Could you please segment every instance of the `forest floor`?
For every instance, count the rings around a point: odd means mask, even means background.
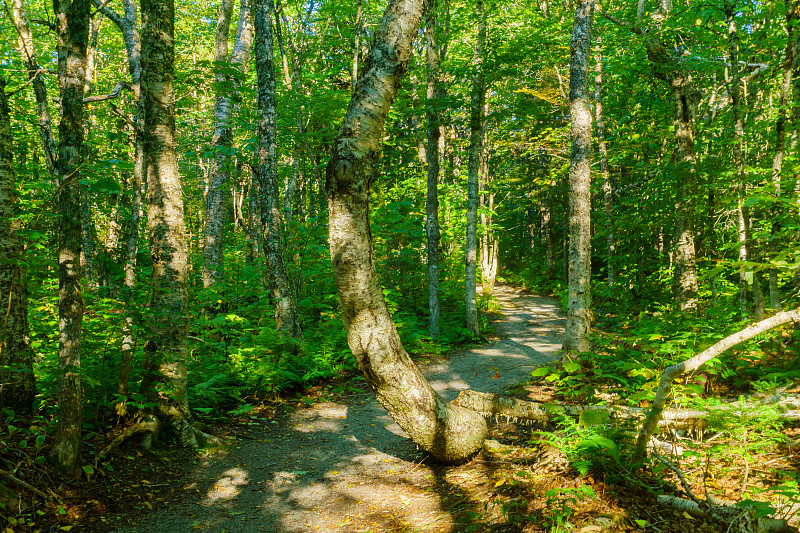
[[[187,452],[145,452],[126,445],[116,452],[113,472],[97,469],[89,480],[57,488],[62,502],[58,523],[41,516],[26,528],[20,524],[10,531],[117,531],[127,533],[208,531],[217,533],[304,532],[527,532],[575,530],[582,533],[613,531],[710,532],[720,530],[704,521],[688,518],[657,504],[654,495],[628,482],[575,473],[562,453],[537,439],[541,428],[491,419],[490,438],[511,446],[506,450],[483,453],[463,466],[442,466],[428,460],[379,405],[361,377],[351,377],[339,383],[320,386],[289,403],[269,406],[209,429],[212,433],[238,437],[236,444],[197,455]],[[494,314],[494,337],[488,344],[417,362],[433,387],[449,401],[466,388],[486,392],[510,392],[519,397],[545,402],[553,398],[546,382],[523,385],[533,369],[554,359],[560,346],[565,321],[556,300],[500,285],[495,289],[501,312]]]

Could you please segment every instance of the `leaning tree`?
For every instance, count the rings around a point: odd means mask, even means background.
[[[334,274],[338,288],[343,320],[347,329],[349,345],[363,374],[383,406],[416,443],[440,461],[451,463],[464,461],[481,450],[487,431],[486,423],[480,414],[449,404],[434,391],[416,367],[403,347],[385,302],[376,266],[369,217],[369,190],[376,176],[375,162],[381,148],[382,133],[391,105],[407,67],[414,39],[420,26],[425,0],[392,0],[387,7],[344,119],[328,165],[326,185],[330,218],[329,237]]]

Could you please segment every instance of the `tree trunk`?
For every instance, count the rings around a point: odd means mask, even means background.
[[[427,71],[427,100],[426,104],[427,124],[427,190],[425,227],[427,239],[427,258],[428,276],[429,332],[434,339],[441,333],[440,320],[439,272],[439,246],[441,238],[439,223],[439,210],[438,187],[440,164],[440,140],[441,136],[439,107],[442,91],[439,51],[437,44],[437,20],[438,0],[429,0],[426,10],[425,27]]]
[[[494,292],[498,263],[499,240],[494,230],[493,219],[495,194],[493,185],[494,175],[489,169],[488,143],[486,123],[484,121],[483,134],[483,143],[487,148],[481,175],[481,186],[480,203],[481,209],[480,218],[483,229],[480,240],[480,246],[481,282],[482,294],[490,294]],[[488,115],[488,105],[485,105],[485,116]]]
[[[81,229],[80,182],[79,170],[82,159],[84,93],[86,52],[88,44],[90,0],[55,0],[54,7],[56,18],[59,82],[61,102],[61,118],[59,130],[57,173],[59,189],[57,200],[59,215],[59,361],[58,424],[51,456],[57,469],[63,473],[71,473],[81,466],[82,385],[80,372],[81,360],[81,329],[83,314],[80,259],[82,235]]]
[[[260,203],[264,250],[269,270],[271,292],[274,301],[276,325],[277,330],[289,336],[298,337],[302,334],[292,288],[285,265],[281,221],[281,204],[279,195],[277,169],[277,111],[275,70],[273,56],[272,14],[274,10],[273,0],[257,0],[255,10],[255,36],[258,106],[258,161],[254,172],[259,185]]]
[[[203,287],[208,288],[214,286],[224,271],[224,252],[223,245],[225,218],[225,186],[229,172],[227,168],[228,150],[232,141],[232,133],[228,125],[230,102],[227,89],[224,85],[226,77],[224,72],[228,61],[228,47],[230,23],[235,0],[221,0],[218,10],[216,27],[214,63],[216,91],[213,128],[211,143],[213,152],[209,160],[209,179],[207,187],[203,239]]]
[[[47,91],[44,81],[44,72],[39,65],[36,59],[32,36],[29,24],[23,8],[23,0],[12,0],[11,17],[18,33],[18,48],[23,61],[28,71],[28,79],[32,81],[37,107],[37,113],[40,138],[44,152],[47,168],[51,176],[55,176],[58,156],[53,133]]]
[[[598,36],[595,58],[595,107],[596,129],[599,157],[599,167],[602,180],[602,185],[604,204],[604,212],[606,220],[606,256],[607,284],[610,289],[616,282],[616,270],[615,266],[616,244],[615,227],[613,215],[613,191],[608,166],[608,159],[602,105],[602,54],[600,46],[600,40]]]
[[[146,197],[147,213],[152,262],[152,289],[150,305],[151,318],[149,336],[145,349],[148,354],[148,367],[142,381],[142,390],[148,400],[158,402],[158,415],[170,425],[181,445],[196,448],[197,444],[186,394],[188,337],[187,247],[181,184],[178,168],[175,133],[174,60],[174,0],[143,0],[141,4],[142,18],[142,98],[144,110],[144,167],[147,184]]]
[[[16,414],[26,415],[32,413],[35,394],[35,380],[33,370],[33,352],[30,346],[26,277],[22,264],[24,253],[23,240],[19,237],[20,223],[15,220],[18,202],[13,161],[13,141],[10,119],[10,111],[5,92],[5,80],[0,74],[0,259],[0,326],[0,407],[13,409]]]
[[[731,107],[732,105],[735,139],[733,153],[734,165],[736,170],[738,199],[737,203],[739,220],[740,261],[743,263],[739,270],[740,280],[740,314],[743,321],[747,316],[747,267],[744,263],[750,263],[755,259],[754,244],[752,237],[752,223],[750,209],[745,203],[747,192],[747,185],[745,173],[744,150],[744,124],[741,108],[741,78],[739,64],[739,41],[738,30],[736,26],[734,4],[733,0],[725,0],[724,10],[727,16],[732,78],[730,83]],[[760,284],[759,273],[752,271],[752,286],[756,320],[764,319],[764,302]]]
[[[668,84],[673,108],[674,148],[669,167],[670,172],[674,174],[676,182],[674,252],[673,295],[676,303],[682,311],[696,311],[698,303],[698,286],[696,268],[694,225],[694,197],[697,188],[695,143],[697,110],[701,94],[696,88],[691,74],[683,63],[682,56],[660,41],[661,23],[670,13],[671,3],[665,1],[659,8],[660,13],[655,14],[652,27],[644,29],[634,26],[634,31],[643,37],[654,76]],[[642,7],[637,18],[641,21],[646,14]]]
[[[550,181],[538,195],[539,210],[541,219],[541,226],[540,230],[541,236],[545,250],[545,258],[546,280],[552,280],[556,273],[555,250],[554,246],[552,216],[552,197],[554,193],[555,182]]]
[[[775,133],[776,143],[772,163],[772,184],[776,200],[780,199],[782,195],[782,181],[781,176],[783,159],[786,141],[786,133],[787,111],[791,94],[792,80],[792,67],[794,59],[796,24],[798,16],[796,0],[787,0],[786,24],[787,32],[787,38],[780,91],[778,110],[778,116],[775,126]],[[770,217],[772,222],[770,230],[769,251],[770,259],[774,259],[778,252],[778,237],[781,227],[779,204],[776,202],[770,210]],[[778,311],[782,310],[781,298],[777,283],[778,270],[770,267],[769,274],[769,284],[770,304],[773,309]]]
[[[133,357],[136,349],[136,340],[134,333],[136,303],[133,298],[136,282],[136,270],[143,181],[144,177],[144,109],[141,97],[141,44],[137,22],[137,7],[134,0],[123,0],[124,17],[120,15],[101,0],[93,0],[93,4],[118,27],[122,35],[126,50],[134,103],[137,110],[136,117],[131,117],[133,124],[134,163],[133,174],[131,181],[131,213],[123,269],[125,277],[122,294],[125,306],[121,334],[120,368],[117,381],[117,392],[119,401],[116,406],[116,412],[121,416],[125,414],[125,405],[122,399],[128,396],[130,376]]]
[[[424,5],[422,0],[392,0],[386,10],[333,149],[332,158],[328,165],[326,185],[330,217],[329,238],[334,275],[338,288],[343,321],[347,329],[349,345],[362,372],[381,403],[417,444],[442,462],[463,462],[481,449],[487,431],[485,421],[476,413],[447,404],[430,386],[413,363],[403,347],[386,305],[376,267],[369,218],[369,188],[375,177],[374,165],[380,150],[385,122],[407,66],[413,41],[420,26]]]
[[[483,164],[484,151],[482,131],[485,94],[484,50],[486,35],[486,20],[483,0],[476,0],[476,12],[478,19],[478,31],[472,59],[473,73],[470,119],[470,141],[467,188],[467,196],[465,262],[465,300],[467,329],[477,338],[480,334],[480,327],[477,306],[477,223],[479,174]]]
[[[589,333],[592,319],[591,302],[591,197],[592,123],[588,86],[594,0],[579,0],[576,6],[571,50],[570,87],[571,153],[569,179],[569,281],[567,319],[563,345],[564,350],[581,352],[588,351],[590,347]]]

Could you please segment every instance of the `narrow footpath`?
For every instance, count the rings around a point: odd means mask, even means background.
[[[451,533],[459,530],[455,524],[467,503],[459,488],[459,479],[479,475],[480,464],[450,469],[445,476],[441,467],[426,464],[424,455],[383,410],[361,380],[361,390],[335,402],[324,402],[294,410],[277,423],[265,425],[255,440],[246,440],[225,452],[207,455],[183,481],[179,481],[186,497],[152,514],[143,516],[136,524],[117,530],[121,533],[162,533],[199,531],[218,533],[273,533],[415,531]],[[551,360],[560,348],[565,323],[557,301],[499,284],[496,289],[502,315],[495,324],[498,339],[486,345],[450,355],[448,359],[420,366],[432,386],[449,401],[463,389],[487,392],[501,392],[528,378],[534,368]]]

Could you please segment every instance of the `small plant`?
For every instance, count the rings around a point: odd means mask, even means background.
[[[591,486],[583,485],[573,488],[567,488],[561,487],[552,489],[545,492],[546,503],[544,513],[545,518],[553,533],[559,533],[569,531],[572,527],[570,520],[578,504],[586,499],[595,497],[594,491]]]

